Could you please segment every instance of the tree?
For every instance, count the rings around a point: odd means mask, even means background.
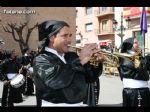
[[[25,48],[29,48],[29,44],[28,44],[30,36],[34,28],[35,29],[38,25],[38,23],[33,26],[34,27],[28,28],[27,26],[28,22],[22,23],[24,24],[20,23],[20,25],[17,25],[17,23],[7,23],[8,26],[3,26],[4,31],[12,34],[13,39],[17,42],[19,43],[20,49],[22,54],[24,54],[24,50]],[[23,37],[23,30],[26,26],[27,28],[27,33],[26,37]],[[16,33],[17,35],[15,35]],[[18,39],[17,36],[18,35]]]

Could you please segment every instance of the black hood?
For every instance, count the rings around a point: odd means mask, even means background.
[[[47,21],[46,21],[38,25],[39,40],[40,41],[42,41],[46,39],[47,38],[51,37],[60,31],[60,29],[64,27],[64,26],[68,26],[69,28],[69,25],[65,22],[63,21],[49,20]]]
[[[129,37],[131,38],[127,38],[126,41],[125,39],[121,46],[121,53],[123,53],[127,52],[127,51],[132,49],[134,41],[134,38],[133,37]]]

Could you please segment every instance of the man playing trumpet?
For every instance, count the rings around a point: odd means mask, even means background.
[[[133,60],[129,60],[124,58],[120,58],[120,65],[118,68],[122,82],[123,82],[123,89],[122,93],[123,101],[123,106],[126,107],[141,107],[150,106],[150,91],[148,85],[149,76],[150,66],[150,60],[149,56],[147,56],[143,57],[139,51],[139,46],[138,42],[136,38],[129,38],[125,40],[124,41],[121,47],[121,53],[125,53],[137,56],[138,54],[139,58],[134,57],[136,58]]]
[[[33,76],[36,88],[37,100],[41,102],[39,106],[45,107],[44,106],[48,107],[65,106],[94,106],[95,104],[94,100],[93,95],[94,90],[90,89],[89,83],[92,83],[96,81],[101,74],[102,72],[102,64],[103,58],[100,53],[100,52],[97,47],[97,44],[89,44],[84,46],[81,51],[79,55],[79,56],[74,52],[69,52],[69,46],[67,46],[71,44],[71,38],[72,34],[70,32],[70,27],[66,22],[62,21],[49,20],[42,23],[38,26],[39,34],[39,41],[43,41],[43,47],[39,55],[34,59],[33,64],[33,69],[34,73]],[[97,56],[97,60],[100,62],[97,67],[95,67],[89,63],[90,60],[93,55]]]

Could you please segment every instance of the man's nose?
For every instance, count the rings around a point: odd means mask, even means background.
[[[69,35],[67,38],[67,41],[71,41],[71,37]]]

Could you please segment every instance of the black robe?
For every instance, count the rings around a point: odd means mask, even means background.
[[[21,87],[17,88],[14,88],[10,85],[5,85],[3,86],[2,101],[2,107],[9,106],[14,106],[13,103],[19,103],[23,101],[21,90]],[[13,60],[9,58],[10,59],[6,59],[4,63],[1,64],[1,70],[0,72],[3,77],[3,81],[5,80],[9,81],[9,80],[6,75],[9,73],[19,73],[19,69],[21,68],[20,64],[17,60]]]
[[[83,102],[89,105],[90,106],[95,106],[96,104],[95,95],[93,95],[94,93],[94,84],[98,79],[102,72],[102,66],[101,62],[97,68],[96,68],[88,63],[83,66],[82,66],[78,57],[76,53],[70,52],[65,54],[65,59],[67,63],[68,64],[65,64],[55,55],[49,52],[43,52],[45,53],[41,54],[34,59],[33,64],[34,75],[33,76],[37,92],[37,98],[46,100],[47,101],[55,103],[70,103],[70,104],[74,103]]]
[[[150,57],[148,56],[144,57],[141,57],[140,60],[140,66],[137,68],[134,67],[134,61],[130,61],[126,59],[120,59],[120,65],[118,69],[119,69],[119,73],[120,73],[121,80],[123,80],[123,78],[129,79],[133,79],[138,81],[139,80],[143,81],[147,81],[149,80],[150,64]],[[129,106],[133,107],[144,106],[150,106],[150,91],[148,87],[144,87],[142,88],[124,88],[122,92],[123,102],[123,106]]]
[[[34,89],[34,85],[32,77],[27,76],[29,75],[28,72],[29,74],[28,69],[29,68],[24,68],[23,70],[23,74],[25,77],[25,82],[22,89],[22,93],[25,95],[33,95]],[[33,60],[32,56],[22,56],[21,58],[21,62],[23,66],[25,66],[30,65],[28,66],[32,67],[32,60]]]

